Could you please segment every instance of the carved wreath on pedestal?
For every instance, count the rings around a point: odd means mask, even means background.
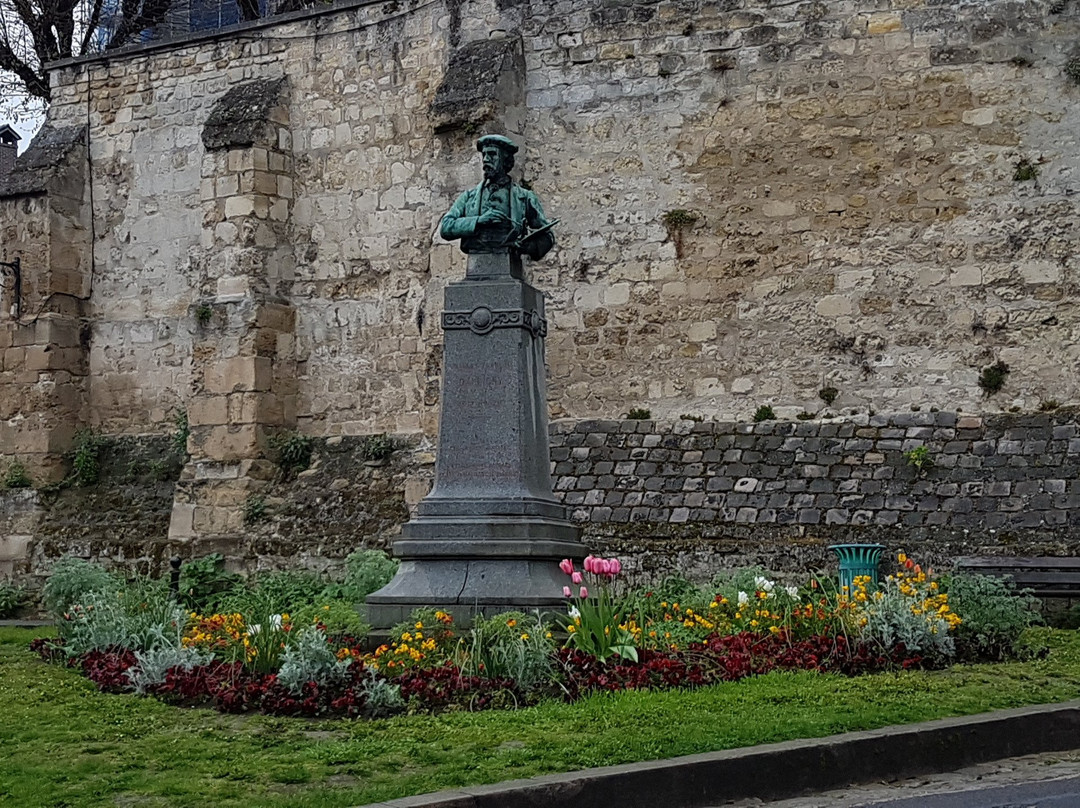
[[[484,335],[497,328],[523,328],[529,330],[534,337],[546,338],[548,328],[546,319],[534,310],[515,309],[505,310],[493,310],[485,306],[479,306],[470,311],[446,311],[442,313],[442,323],[444,330],[468,329],[479,335]]]

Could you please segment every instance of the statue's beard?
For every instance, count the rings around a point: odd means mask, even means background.
[[[493,165],[485,165],[483,168],[483,172],[485,180],[497,180],[503,178],[506,172]]]

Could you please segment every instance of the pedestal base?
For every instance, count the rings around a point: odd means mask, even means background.
[[[552,495],[545,388],[543,340],[547,330],[542,294],[521,280],[521,259],[511,254],[470,255],[466,279],[447,287],[442,322],[445,333],[443,386],[435,485],[392,548],[402,565],[390,584],[367,598],[367,619],[377,630],[405,621],[416,608],[435,607],[453,614],[460,625],[467,625],[473,616],[511,610],[565,610],[562,588],[569,582],[557,565],[565,557],[579,562],[588,553],[564,508]]]

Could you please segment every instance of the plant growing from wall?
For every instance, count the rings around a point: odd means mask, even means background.
[[[651,414],[651,410],[644,408],[631,408],[625,417],[629,420],[650,420],[652,416]]]
[[[240,586],[241,578],[238,574],[226,571],[224,567],[224,558],[219,552],[185,562],[180,569],[179,595],[184,604],[189,608],[201,612],[212,610],[217,606],[221,598]]]
[[[1034,181],[1038,176],[1038,168],[1036,164],[1027,158],[1021,158],[1015,165],[1013,180],[1017,182],[1021,182]]]
[[[1042,412],[1050,412],[1059,409],[1061,405],[1057,400],[1051,399],[1041,401],[1038,409]]]
[[[1080,85],[1080,56],[1073,56],[1066,64],[1064,68],[1065,75],[1075,84]]]
[[[774,420],[776,417],[773,408],[769,405],[762,405],[757,408],[752,417],[754,422],[762,422],[768,420]]]
[[[394,443],[392,439],[384,433],[366,436],[361,444],[361,453],[364,460],[368,462],[381,462],[387,460],[394,450]]]
[[[676,257],[680,259],[683,255],[683,232],[698,220],[698,215],[685,209],[672,209],[663,214],[662,221],[667,231],[669,239],[674,243],[676,250]]]
[[[24,464],[15,459],[9,466],[3,478],[3,486],[7,489],[11,489],[28,488],[32,486],[32,481]]]
[[[903,452],[903,456],[906,462],[917,470],[920,475],[934,465],[928,446],[922,445]]]
[[[100,454],[106,443],[105,439],[90,429],[83,429],[76,433],[72,455],[72,470],[69,478],[79,487],[89,486],[98,482],[100,475]]]
[[[981,370],[978,380],[978,384],[983,391],[985,397],[989,397],[1000,391],[1003,387],[1010,370],[1009,366],[1001,360],[994,364],[986,367]]]
[[[831,406],[839,394],[839,390],[836,388],[831,386],[827,386],[819,390],[818,396],[827,406]]]
[[[298,473],[307,469],[310,465],[313,448],[312,439],[294,431],[275,434],[269,439],[269,446],[285,480],[293,479]]]
[[[19,609],[27,599],[27,594],[25,590],[10,583],[6,582],[0,582],[0,619],[6,619],[15,616]]]
[[[195,308],[195,317],[197,322],[200,326],[204,326],[208,325],[212,318],[213,314],[213,308],[207,304],[201,304]]]
[[[244,507],[244,523],[247,525],[252,525],[262,521],[266,518],[267,512],[265,497],[257,495],[251,495],[245,500]]]
[[[188,416],[186,410],[178,409],[174,411],[173,417],[174,431],[171,437],[171,446],[173,453],[186,458],[187,454],[187,441],[190,434],[190,428]]]

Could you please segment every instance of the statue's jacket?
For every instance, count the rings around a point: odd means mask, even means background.
[[[462,192],[441,221],[440,232],[444,240],[462,239],[461,248],[463,252],[493,252],[488,241],[477,238],[477,220],[480,215],[484,181],[475,187]],[[549,226],[549,222],[545,216],[539,199],[535,193],[515,183],[510,184],[510,216],[518,238],[527,231]],[[554,244],[553,234],[549,230],[528,239],[521,250],[532,259],[538,259],[547,253]]]

